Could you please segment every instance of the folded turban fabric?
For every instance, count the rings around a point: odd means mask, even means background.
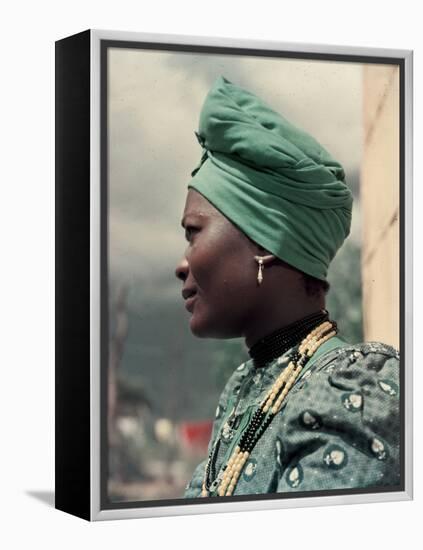
[[[312,276],[325,281],[330,262],[349,233],[353,198],[345,182],[344,170],[314,138],[297,128],[251,93],[233,84],[223,77],[219,77],[209,91],[202,108],[197,137],[204,150],[200,164],[192,173],[192,180],[187,185],[200,193],[245,234],[268,251],[287,263]]]

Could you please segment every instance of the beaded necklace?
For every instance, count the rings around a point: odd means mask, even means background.
[[[281,410],[283,401],[303,368],[318,348],[337,333],[336,323],[326,320],[312,330],[301,342],[296,351],[292,353],[288,365],[277,378],[252,416],[231,456],[226,464],[221,469],[217,477],[211,482],[210,477],[212,466],[215,462],[221,439],[218,436],[211,451],[205,472],[201,496],[206,497],[215,492],[220,496],[228,496],[232,495],[245,464],[253,449],[275,416]]]
[[[294,322],[287,326],[272,333],[261,339],[249,349],[249,355],[253,360],[255,368],[260,368],[287,352],[287,351],[305,338],[309,332],[324,321],[329,319],[328,311],[323,309]]]

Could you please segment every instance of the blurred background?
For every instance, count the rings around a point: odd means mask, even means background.
[[[195,137],[200,109],[208,90],[219,75],[256,94],[292,122],[310,133],[343,165],[355,199],[351,235],[333,261],[329,273],[330,290],[327,305],[331,318],[337,321],[342,335],[349,341],[378,340],[399,347],[399,253],[398,242],[399,168],[399,109],[398,70],[395,66],[223,55],[160,52],[140,49],[108,48],[109,245],[109,291],[110,323],[108,394],[109,468],[108,489],[111,502],[181,498],[196,465],[205,457],[219,395],[232,371],[249,357],[242,340],[200,340],[191,335],[181,295],[181,282],[175,279],[174,269],[186,246],[180,222],[191,172],[198,163],[202,152]]]

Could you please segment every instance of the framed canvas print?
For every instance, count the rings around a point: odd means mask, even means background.
[[[412,499],[412,300],[411,273],[412,51],[404,51],[90,30],[56,41],[56,508],[88,520],[95,520]]]

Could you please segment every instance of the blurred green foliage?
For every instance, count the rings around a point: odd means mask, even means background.
[[[337,322],[340,336],[349,342],[354,343],[362,341],[363,337],[362,316],[361,257],[361,249],[358,243],[351,239],[348,239],[335,258],[331,265],[328,277],[331,286],[327,298],[327,308],[330,314],[330,318]]]

